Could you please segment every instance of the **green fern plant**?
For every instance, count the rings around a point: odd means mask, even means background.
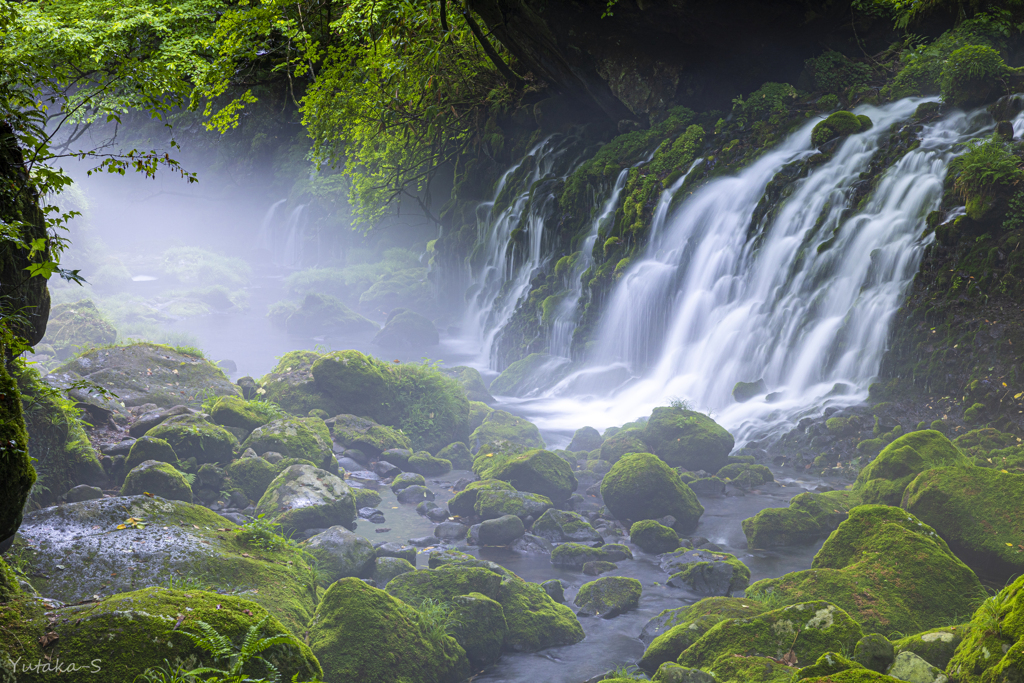
[[[436,644],[440,644],[446,638],[455,634],[462,624],[454,618],[454,604],[427,598],[420,603],[419,610],[427,639]]]

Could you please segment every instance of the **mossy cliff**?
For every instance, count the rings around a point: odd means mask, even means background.
[[[37,475],[30,458],[28,437],[23,416],[21,399],[16,385],[5,367],[0,362],[0,448],[0,513],[0,550],[5,549],[22,521],[22,513]]]

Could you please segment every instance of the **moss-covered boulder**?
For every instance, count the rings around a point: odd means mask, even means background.
[[[749,619],[767,611],[761,604],[747,599],[716,597],[704,599],[690,606],[663,611],[644,628],[644,633],[653,637],[638,664],[645,672],[653,673],[666,662],[672,662],[710,628],[721,621],[732,618]]]
[[[699,595],[728,597],[746,590],[749,584],[750,572],[744,563],[731,554],[698,550],[687,550],[679,553],[679,563],[662,561],[663,566],[667,566],[672,573],[667,585],[674,587],[683,587]]]
[[[553,601],[541,586],[523,580],[512,572],[493,563],[454,557],[451,562],[432,570],[422,570],[397,577],[388,584],[387,591],[404,600],[416,603],[426,598],[448,602],[460,595],[478,592],[500,603],[508,626],[505,649],[510,651],[531,652],[555,646],[573,644],[583,639],[584,635],[577,619],[570,609]],[[480,573],[478,569],[483,569],[497,577],[497,581]]]
[[[932,629],[896,640],[892,643],[895,653],[907,651],[912,652],[931,664],[941,669],[946,669],[960,644],[970,632],[970,624],[964,624]]]
[[[179,461],[173,448],[166,440],[147,436],[142,436],[134,442],[125,461],[125,470],[129,471],[146,461],[152,460],[177,465]]]
[[[198,464],[213,463],[226,463],[230,461],[238,444],[236,438],[223,427],[210,423],[203,414],[188,414],[171,417],[146,432],[146,436],[163,440],[170,444],[180,460],[194,458]]]
[[[489,597],[480,593],[474,592],[454,597],[451,603],[455,606],[451,616],[456,626],[453,635],[466,652],[472,666],[485,666],[495,663],[501,656],[508,631],[508,627],[501,604]]]
[[[603,438],[599,432],[593,427],[586,426],[579,429],[575,432],[571,441],[566,450],[576,453],[584,452],[588,452],[599,449],[603,443]]]
[[[479,454],[473,463],[473,472],[484,479],[495,479],[509,482],[518,491],[536,493],[547,497],[556,503],[566,501],[576,489],[578,484],[576,478],[567,462],[550,451],[539,449],[535,449],[520,453],[508,453],[500,452]]]
[[[337,462],[333,454],[331,435],[324,421],[316,417],[288,418],[276,420],[255,429],[242,444],[241,449],[252,448],[258,455],[270,451],[281,453],[286,458],[295,458],[309,461],[321,469],[337,473]]]
[[[968,629],[946,668],[951,679],[965,683],[1007,682],[1024,679],[1024,577],[1020,577],[993,597],[987,598],[973,615]]]
[[[250,402],[238,396],[227,396],[218,400],[211,410],[212,421],[222,426],[238,428],[249,432],[269,422],[265,417],[265,413],[254,409]]]
[[[789,683],[792,679],[792,669],[784,663],[773,658],[757,656],[739,656],[732,654],[726,654],[715,659],[705,670],[719,683],[747,683],[751,681],[758,681],[762,683]]]
[[[987,45],[967,45],[952,52],[943,65],[940,80],[941,91],[944,100],[953,106],[964,107],[974,107],[994,101],[1006,92],[1005,84],[1012,71],[1005,63],[998,51]]]
[[[467,428],[471,433],[481,426],[486,416],[495,411],[488,405],[479,401],[470,401],[470,416],[467,424]]]
[[[200,633],[199,621],[208,624],[235,647],[240,649],[250,628],[266,620],[259,632],[260,637],[285,636],[287,640],[262,652],[261,656],[288,679],[308,680],[323,673],[308,645],[288,631],[272,612],[251,599],[196,590],[174,590],[163,587],[150,587],[141,590],[114,595],[98,602],[59,607],[51,612],[54,617],[50,623],[57,645],[61,662],[78,664],[84,668],[68,680],[133,681],[149,667],[161,667],[165,661],[194,659],[197,665],[213,666],[223,664],[213,660],[207,652],[195,646],[181,631]],[[250,676],[263,678],[273,671],[255,659],[242,670]],[[53,680],[53,673],[19,675],[17,680],[29,683]],[[99,673],[92,669],[91,664],[99,666]]]
[[[473,457],[467,445],[462,442],[455,442],[447,446],[437,453],[437,458],[449,461],[453,469],[462,470],[471,470],[473,462]]]
[[[483,490],[508,491],[515,491],[514,487],[504,481],[484,479],[472,482],[466,486],[464,490],[457,493],[449,500],[448,507],[451,514],[463,517],[469,517],[474,514],[477,500],[478,493]]]
[[[463,387],[470,402],[481,402],[485,404],[490,404],[495,402],[484,381],[479,371],[467,366],[456,366],[442,369],[443,373],[459,382]]]
[[[490,489],[477,491],[476,500],[474,506],[474,513],[482,519],[494,519],[507,515],[515,515],[526,521],[528,517],[536,520],[547,510],[554,507],[551,500],[542,495],[516,491]]]
[[[870,118],[866,124],[856,115],[847,111],[837,111],[830,115],[822,121],[815,125],[811,135],[812,143],[815,147],[819,147],[833,139],[858,133],[871,128]]]
[[[310,556],[282,542],[272,547],[247,544],[238,527],[216,513],[200,506],[145,496],[100,499],[54,507],[28,513],[12,552],[17,555],[40,593],[71,604],[98,595],[121,593],[195,576],[212,589],[240,595],[263,605],[293,633],[303,633],[315,606],[315,597],[309,584]],[[129,519],[141,520],[146,525],[137,529],[124,523]]]
[[[734,445],[734,439],[730,433],[704,414],[675,407],[661,407],[654,410],[643,431],[643,439],[649,449],[672,467],[682,467],[691,471],[701,470],[716,472],[728,464],[728,455]]]
[[[794,497],[787,508],[765,508],[752,517],[742,521],[742,528],[747,539],[748,547],[762,549],[785,546],[804,545],[812,543],[834,530],[847,518],[849,508],[859,503],[859,494],[847,491],[835,491],[821,494],[803,493]]]
[[[762,465],[746,463],[730,463],[717,472],[715,476],[740,488],[747,489],[754,489],[760,486],[774,481],[774,477],[770,469]]]
[[[177,350],[168,346],[148,343],[136,343],[130,345],[99,348],[83,353],[53,372],[73,372],[117,395],[124,405],[130,407],[150,403],[163,407],[170,407],[195,401],[201,396],[240,396],[240,389],[232,383],[218,366],[202,357]]]
[[[603,577],[583,585],[574,599],[574,603],[579,609],[579,615],[595,615],[607,619],[617,616],[638,607],[642,591],[642,586],[638,580],[626,577]]]
[[[780,660],[787,656],[798,664],[815,662],[823,653],[844,648],[851,651],[863,634],[859,625],[842,609],[828,602],[814,601],[789,606],[745,619],[728,619],[715,624],[681,654],[677,661],[681,665],[696,668],[707,667],[722,655],[761,656]]]
[[[426,451],[435,454],[448,444],[458,441],[468,441],[470,430],[470,406],[462,387],[457,381],[443,374],[429,363],[382,364],[389,392],[387,414],[383,422],[396,427],[409,436],[413,449],[417,451]]]
[[[609,557],[605,550],[575,542],[561,543],[553,549],[551,555],[551,563],[555,566],[579,571],[589,562],[597,562],[608,561]]]
[[[269,486],[280,472],[272,464],[260,457],[242,457],[229,464],[225,469],[225,474],[233,486],[241,489],[250,501],[254,502],[259,501]]]
[[[117,339],[117,330],[102,316],[92,300],[84,299],[78,301],[55,305],[51,309],[44,341],[53,347],[58,358],[63,360],[81,350],[93,347],[113,344]]]
[[[330,415],[336,415],[348,412],[338,400],[318,386],[313,377],[311,366],[321,358],[321,354],[305,350],[299,350],[286,353],[271,372],[259,379],[266,399],[275,403],[291,414],[302,416],[308,415],[311,410],[318,409],[324,410]]]
[[[757,582],[750,587],[751,591],[772,593],[787,603],[826,598],[845,609],[859,621],[866,631],[877,633],[914,632],[955,622],[957,617],[974,610],[983,595],[980,583],[972,571],[957,558],[933,529],[899,508],[866,505],[853,508],[850,515],[828,539],[813,560],[811,569]]]
[[[302,548],[316,558],[319,580],[324,587],[342,578],[351,577],[369,577],[375,569],[376,551],[368,539],[340,526],[333,526],[322,532],[311,537],[302,543]]]
[[[430,630],[431,626],[417,610],[398,599],[355,578],[345,578],[333,584],[324,594],[310,625],[309,638],[310,647],[323,667],[325,683],[390,683],[401,680],[410,683],[461,683],[469,674],[469,665],[464,649],[449,635],[434,636]]]
[[[32,487],[36,480],[36,473],[31,463],[28,446],[28,437],[23,416],[21,399],[15,383],[2,363],[0,363],[0,440],[3,456],[0,460],[0,551],[4,550],[21,523],[22,513]]]
[[[544,448],[545,444],[537,427],[525,419],[500,410],[494,410],[485,417],[482,424],[472,432],[469,438],[470,448],[475,452],[479,451],[484,445],[499,446],[506,443],[516,444],[529,448]]]
[[[794,675],[793,680],[798,681],[804,679],[810,679],[829,676],[833,674],[852,669],[866,669],[863,665],[846,657],[839,653],[833,652],[827,652],[819,657],[817,661],[810,665],[802,668]]]
[[[647,519],[636,522],[631,526],[629,535],[631,542],[639,547],[643,552],[651,554],[659,554],[672,551],[680,546],[680,540],[678,534],[671,528],[663,525],[656,521]]]
[[[923,430],[906,434],[898,438],[883,449],[876,459],[860,471],[854,488],[861,494],[863,502],[887,505],[899,505],[907,485],[920,473],[931,468],[955,465],[969,465],[970,462],[946,436],[935,430]]]
[[[193,503],[193,495],[191,487],[182,474],[170,464],[154,460],[150,460],[142,463],[131,470],[127,475],[121,489],[121,496],[148,495],[158,496],[170,500],[182,501],[188,503]]]
[[[878,672],[883,672],[887,670],[895,658],[895,650],[892,643],[884,636],[880,634],[868,634],[857,643],[853,653],[853,660],[868,669]]]
[[[1004,473],[992,469],[977,467],[947,467],[928,470],[917,477],[905,490],[902,507],[936,530],[955,554],[984,578],[1001,583],[1024,572],[1024,517],[1017,506],[1008,502],[1024,500],[1024,475]]]
[[[380,365],[367,356],[355,350],[335,351],[317,359],[311,366],[311,373],[318,388],[332,397],[336,401],[337,411],[327,411],[336,414],[346,413],[370,417],[379,421],[386,417],[384,404],[389,400],[389,389]]]
[[[439,345],[439,335],[434,323],[428,318],[406,308],[390,312],[385,326],[372,338],[372,343],[389,351],[416,351]]]
[[[411,450],[412,445],[408,436],[393,428],[379,424],[368,418],[363,418],[348,414],[341,414],[326,421],[335,442],[345,448],[358,450],[372,458],[376,458],[386,451],[397,448]]]
[[[695,495],[682,480],[677,472],[656,456],[648,453],[634,453],[625,456],[614,464],[601,483],[601,494],[608,508],[617,519],[631,522],[646,519],[659,519],[669,514],[676,519],[675,530],[680,533],[686,533],[695,528],[704,509]]]
[[[601,460],[615,464],[624,454],[631,453],[647,452],[649,450],[642,438],[644,432],[642,428],[632,428],[619,431],[603,441],[599,447]]]
[[[328,335],[346,338],[369,337],[378,332],[380,326],[350,309],[337,299],[328,295],[311,292],[306,294],[300,306],[289,314],[285,321],[285,328],[290,335],[309,337]]]
[[[415,452],[408,460],[407,465],[409,471],[421,474],[421,475],[434,477],[443,475],[449,472],[453,469],[452,464],[449,460],[433,456],[429,452],[423,451]]]
[[[32,502],[42,506],[56,504],[61,496],[75,486],[83,484],[105,488],[109,485],[108,478],[84,429],[81,414],[72,401],[65,398],[42,380],[35,369],[15,365],[12,370],[18,389],[8,395],[21,397],[24,426],[27,431],[29,454],[34,458],[37,480]]]
[[[384,556],[378,556],[375,561],[373,574],[371,578],[378,587],[386,586],[392,579],[401,574],[411,572],[416,570],[415,566],[407,559],[398,557]]]
[[[576,542],[581,543],[603,543],[600,533],[585,519],[578,513],[560,510],[552,508],[546,511],[532,524],[531,533],[554,543]]]
[[[255,511],[280,524],[286,532],[299,531],[314,528],[327,528],[337,525],[351,528],[356,516],[355,498],[350,487],[340,478],[328,472],[309,465],[298,464],[290,466],[275,478],[259,501]]]
[[[568,365],[564,359],[558,358],[545,353],[532,353],[527,356],[510,364],[500,375],[491,382],[489,389],[492,394],[507,396],[526,396],[552,385],[562,377]]]

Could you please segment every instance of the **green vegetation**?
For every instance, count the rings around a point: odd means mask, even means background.
[[[704,511],[696,496],[680,478],[679,474],[654,455],[646,453],[632,453],[624,456],[615,464],[601,482],[601,493],[607,507],[617,519],[631,522],[646,519],[659,519],[669,514],[676,519],[675,529],[682,534],[693,529]]]
[[[969,45],[958,49],[950,54],[942,69],[940,80],[941,91],[944,99],[955,106],[975,106],[996,99],[1003,91],[1002,79],[1009,75],[1009,70],[999,53],[991,47],[980,45]]]

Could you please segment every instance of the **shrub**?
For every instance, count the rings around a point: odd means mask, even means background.
[[[854,86],[863,85],[869,81],[871,76],[871,70],[868,65],[852,61],[842,54],[831,49],[818,57],[806,60],[805,65],[813,80],[815,90],[830,93],[837,95]]]
[[[1021,168],[1021,159],[1010,152],[1007,145],[995,139],[968,142],[968,151],[955,159],[950,165],[950,171],[957,175],[954,184],[954,189],[959,196],[966,201],[987,194],[1000,186],[1008,187],[1024,179],[1024,172]]]
[[[942,69],[940,80],[941,91],[945,101],[956,106],[973,106],[983,104],[1004,89],[1000,80],[1009,75],[1009,69],[997,51],[990,47],[982,45],[968,45],[955,51],[950,55]]]

